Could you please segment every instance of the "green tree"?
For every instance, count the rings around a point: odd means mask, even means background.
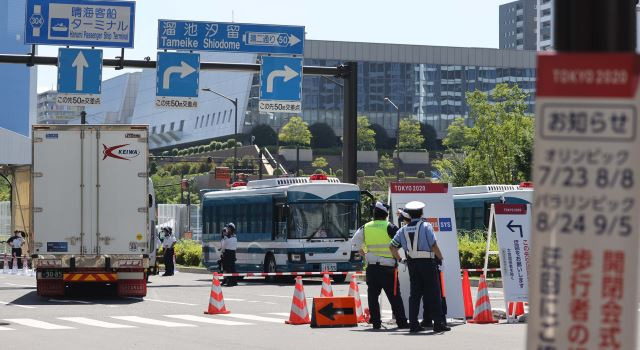
[[[311,165],[314,167],[323,169],[328,166],[328,164],[327,160],[323,157],[316,157],[314,161],[313,161]]]
[[[311,134],[307,123],[303,121],[301,117],[294,116],[282,127],[279,136],[279,140],[283,143],[287,145],[296,146],[309,146],[311,139]]]
[[[10,187],[9,185],[4,178],[0,178],[0,201],[9,201],[10,197]]]
[[[277,144],[277,135],[275,131],[274,131],[272,127],[266,124],[259,124],[252,128],[251,135],[255,137],[255,144],[261,147],[269,146]]]
[[[470,111],[470,117],[474,122],[472,127],[466,126],[462,120],[455,120],[450,126],[448,135],[443,142],[451,155],[443,160],[434,162],[434,166],[440,171],[443,180],[449,180],[456,185],[503,184],[511,184],[531,179],[531,155],[533,147],[533,119],[525,113],[527,108],[527,94],[516,85],[498,84],[490,94],[479,91],[469,92],[466,96]]]
[[[392,159],[388,155],[384,154],[380,157],[379,163],[379,167],[383,170],[390,172],[390,170],[394,168],[394,163]]]
[[[429,151],[433,151],[440,148],[438,144],[437,133],[436,129],[432,125],[425,122],[420,124],[421,134],[423,135],[425,148]]]
[[[375,131],[371,127],[368,117],[364,116],[358,116],[357,119],[357,144],[358,150],[365,151],[370,151],[375,150],[376,146]]]
[[[374,123],[369,127],[374,131],[375,135],[375,139],[376,149],[380,150],[393,148],[393,145],[391,145],[391,141],[385,128],[379,124]]]
[[[327,148],[338,147],[338,142],[337,137],[334,131],[328,124],[324,123],[315,123],[308,128],[311,134],[311,147],[315,149],[316,148]]]
[[[423,148],[424,138],[421,133],[420,124],[417,120],[405,118],[400,120],[399,137],[399,147],[401,151],[412,151],[419,150]]]

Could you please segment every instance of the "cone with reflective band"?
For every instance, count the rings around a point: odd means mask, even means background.
[[[18,265],[17,258],[14,254],[13,258],[13,262],[11,274],[18,274]]]
[[[474,310],[473,305],[472,296],[468,271],[465,270],[463,273],[462,288],[464,305],[465,315],[466,318],[469,319],[473,318],[474,314]]]
[[[481,274],[479,283],[474,315],[473,319],[468,322],[472,323],[481,324],[497,323],[498,321],[493,318],[491,306],[488,292],[488,288],[486,283],[485,276]]]
[[[213,277],[209,303],[208,310],[203,313],[208,314],[227,314],[230,312],[226,308],[220,283],[219,278],[217,273],[214,273]]]
[[[356,317],[358,323],[366,323],[364,314],[363,312],[361,299],[359,294],[359,290],[356,279],[356,275],[352,275],[351,278],[348,294],[348,296],[353,296],[355,300],[356,310]]]
[[[3,259],[3,272],[4,274],[8,274],[9,272],[9,265],[7,255],[5,252]]]
[[[310,319],[309,315],[301,276],[297,276],[296,280],[292,302],[290,316],[289,320],[284,321],[286,324],[297,325],[310,324]]]
[[[321,293],[321,297],[332,297],[334,296],[332,291],[331,282],[329,275],[330,274],[324,274],[323,276]]]
[[[509,303],[509,307],[508,314],[509,316],[513,314],[513,310],[514,304],[516,304],[515,309],[515,316],[517,317],[522,315],[525,313],[524,310],[524,304],[523,302],[519,302],[513,303],[515,302],[511,302]]]
[[[29,271],[28,266],[27,257],[25,254],[22,259],[23,266],[22,271],[22,275],[27,276],[29,275]]]

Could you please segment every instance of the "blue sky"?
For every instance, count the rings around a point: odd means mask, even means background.
[[[135,48],[124,53],[127,58],[136,59],[156,56],[157,19],[174,19],[250,23],[305,25],[308,39],[412,44],[469,47],[498,47],[498,7],[509,0],[341,0],[226,0],[137,0],[136,19]],[[38,92],[45,91],[56,86],[56,67],[38,66]],[[57,56],[57,46],[40,46],[39,55]],[[107,79],[124,72],[105,67],[102,78]],[[105,49],[104,58],[112,58],[119,55],[119,50]]]

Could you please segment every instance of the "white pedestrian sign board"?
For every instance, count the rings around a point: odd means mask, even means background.
[[[637,349],[638,319],[638,252],[640,244],[639,223],[640,184],[637,175],[640,170],[640,159],[637,151],[640,147],[638,115],[640,105],[638,56],[634,53],[588,54],[559,53],[538,56],[538,73],[536,131],[533,175],[536,186],[533,211],[532,253],[530,303],[531,310],[528,322],[527,349]]]
[[[158,52],[156,75],[156,107],[169,108],[194,109],[198,107],[198,102],[200,58],[199,54],[193,53]]]
[[[394,216],[399,208],[404,208],[405,204],[411,201],[419,201],[425,203],[423,219],[432,224],[438,245],[443,255],[444,286],[446,291],[447,311],[447,318],[465,318],[461,281],[461,275],[455,215],[451,188],[448,184],[440,183],[391,183],[390,189],[391,213]],[[400,289],[408,318],[408,301],[410,293],[410,286],[408,269],[400,265],[399,270]]]
[[[495,204],[495,216],[496,232],[500,255],[500,260],[501,272],[505,301],[510,302],[528,302],[528,274],[530,262],[531,244],[531,211],[529,206],[525,204]]]
[[[96,105],[101,103],[100,93],[101,95],[102,61],[103,54],[102,50],[66,48],[60,48],[58,58],[58,73],[57,88],[58,94],[56,102],[62,105]]]

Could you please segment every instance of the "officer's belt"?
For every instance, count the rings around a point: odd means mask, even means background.
[[[370,252],[368,252],[365,256],[367,263],[372,265],[387,266],[392,267],[396,266],[396,260],[393,258],[391,258],[379,256]]]
[[[409,258],[416,259],[432,259],[436,256],[433,252],[421,251],[416,251],[410,252],[412,251],[407,251],[407,254]]]

